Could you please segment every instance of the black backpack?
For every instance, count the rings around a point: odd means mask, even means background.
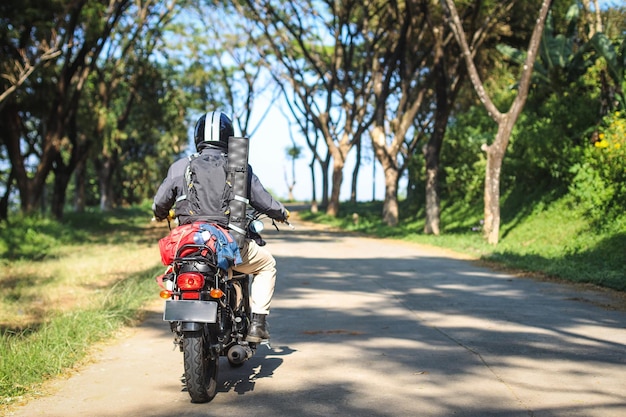
[[[194,154],[189,157],[189,161],[185,173],[186,198],[177,203],[189,217],[193,221],[202,220],[217,223],[227,227],[229,216],[229,203],[233,197],[233,191],[227,174],[227,158],[222,155],[208,154]]]

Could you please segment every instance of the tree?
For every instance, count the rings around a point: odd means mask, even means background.
[[[432,83],[428,87],[434,89],[434,98],[430,100],[432,109],[426,109],[432,113],[428,140],[422,149],[424,157],[425,173],[425,220],[424,233],[438,235],[440,220],[440,154],[450,118],[467,75],[462,56],[459,52],[458,44],[453,41],[453,37],[439,9],[429,13],[426,21],[432,34],[433,42]],[[488,58],[477,54],[479,47],[495,38],[499,32],[505,32],[503,21],[509,13],[513,3],[496,2],[493,8],[481,13],[481,0],[471,3],[463,19],[472,30],[470,49],[473,51],[472,62],[480,62],[483,73],[487,73],[492,65]]]
[[[308,147],[312,155],[309,165],[312,183],[311,194],[311,211],[316,214],[319,209],[319,204],[317,196],[316,163],[321,167],[322,179],[322,197],[321,206],[327,206],[328,200],[328,167],[330,166],[331,154],[326,146],[326,153],[323,157],[318,150],[321,141],[320,136],[320,132],[312,127],[312,121],[308,118],[297,117],[302,113],[294,107],[296,105],[295,100],[291,100],[287,99],[286,102],[298,128],[305,138]],[[290,97],[288,89],[284,85],[279,84],[280,89],[285,98]]]
[[[412,154],[419,137],[416,133],[405,145],[405,140],[430,87],[425,86],[432,73],[428,66],[432,46],[429,39],[424,40],[426,14],[417,12],[428,7],[423,1],[420,5],[410,2],[389,3],[384,12],[378,15],[377,28],[383,41],[371,46],[374,55],[372,73],[372,77],[375,81],[373,89],[374,103],[374,117],[370,132],[374,152],[383,169],[385,184],[385,193],[382,216],[385,223],[391,226],[397,225],[399,214],[397,197],[399,179],[406,166],[408,155]]]
[[[487,163],[485,179],[484,200],[484,233],[489,243],[497,245],[499,238],[500,216],[500,179],[502,163],[513,127],[524,107],[528,94],[534,63],[540,44],[544,27],[552,0],[543,0],[531,37],[524,66],[521,75],[517,94],[507,113],[501,113],[492,101],[485,89],[472,58],[472,52],[468,44],[459,15],[454,4],[453,0],[441,0],[450,17],[450,26],[462,50],[470,78],[480,100],[498,126],[496,137],[491,145],[484,144],[482,148],[487,154]]]
[[[259,98],[274,87],[270,76],[265,70],[259,37],[253,24],[245,19],[240,19],[235,6],[225,2],[212,5],[213,1],[207,1],[211,5],[193,4],[191,8],[192,14],[184,15],[182,35],[187,37],[184,43],[183,59],[191,63],[185,70],[188,82],[187,89],[192,92],[193,110],[204,112],[211,108],[220,108],[232,115],[234,125],[238,127],[242,136],[253,137],[256,131],[269,111],[270,107],[262,111],[261,117],[256,120],[256,126],[251,125],[252,116]],[[259,48],[249,47],[256,42]],[[190,23],[189,17],[194,18]],[[273,97],[275,93],[269,92]]]
[[[148,2],[138,5],[123,16],[108,41],[106,50],[95,71],[93,98],[89,101],[97,119],[90,132],[98,141],[96,148],[98,152],[94,159],[100,187],[100,209],[109,211],[116,203],[116,197],[123,195],[116,188],[115,176],[119,175],[123,154],[133,142],[132,137],[139,131],[143,141],[152,142],[149,136],[150,128],[138,129],[132,125],[133,112],[142,113],[142,107],[152,108],[153,118],[142,121],[147,125],[158,125],[162,122],[158,115],[161,109],[176,102],[166,102],[154,108],[163,85],[171,84],[173,80],[163,80],[161,76],[162,72],[157,63],[150,62],[151,57],[163,44],[163,32],[179,10],[175,8],[177,2],[173,0],[165,4]],[[172,123],[168,133],[175,134],[181,130]],[[180,117],[170,117],[167,122],[180,122]]]
[[[289,179],[285,170],[285,181],[288,188],[288,197],[289,201],[294,201],[293,190],[295,186],[296,182],[296,178],[295,161],[301,157],[302,153],[302,148],[296,145],[296,144],[292,137],[292,146],[285,150],[287,155],[291,160],[291,182]]]
[[[158,150],[153,142],[176,136],[180,131],[175,125],[180,122],[177,115],[166,114],[165,108],[177,106],[176,111],[181,114],[186,105],[173,99],[175,94],[159,96],[163,91],[181,91],[168,82],[172,80],[155,58],[154,52],[163,50],[159,43],[171,14],[187,0],[132,2],[125,0],[110,1],[94,0],[79,2],[51,1],[43,10],[36,1],[15,2],[6,17],[10,31],[0,31],[0,48],[7,51],[25,51],[34,68],[31,75],[0,106],[1,143],[11,164],[10,175],[2,178],[7,180],[5,197],[9,195],[12,181],[18,185],[22,212],[29,213],[51,201],[51,213],[58,218],[62,217],[68,186],[73,175],[76,179],[76,202],[79,210],[86,201],[85,185],[87,173],[93,174],[92,164],[98,166],[103,208],[108,208],[117,202],[144,196],[146,188],[124,176],[146,174],[133,163],[139,158],[151,170],[160,163],[152,157]],[[51,44],[63,52],[53,59],[36,60],[37,51],[47,50]],[[10,52],[13,61],[2,61],[6,68],[17,67],[25,53]],[[143,120],[138,116],[145,108],[150,108]],[[49,199],[47,190],[51,182],[54,188]]]
[[[56,192],[67,179],[67,173],[58,166],[66,163],[69,154],[70,165],[74,163],[79,152],[71,141],[76,138],[70,126],[75,126],[76,115],[85,83],[112,31],[129,4],[129,0],[120,0],[106,3],[96,1],[65,4],[65,2],[54,3],[43,16],[39,13],[32,13],[31,4],[19,4],[22,9],[30,10],[30,13],[16,13],[14,27],[20,28],[19,39],[31,48],[36,48],[41,42],[41,33],[50,33],[55,39],[47,44],[62,45],[63,53],[53,60],[48,61],[36,69],[37,77],[32,76],[20,88],[26,93],[21,95],[14,94],[0,111],[0,122],[3,126],[4,139],[19,191],[22,212],[31,213],[40,205],[48,175],[55,166],[59,169],[58,183],[54,186]],[[34,170],[29,167],[34,155],[37,162]],[[58,207],[54,209],[55,215],[60,216]]]
[[[3,58],[0,62],[0,79],[5,81],[1,82],[0,105],[0,111],[8,98],[19,90],[37,68],[56,58],[62,53],[61,46],[55,28],[47,28],[43,25],[34,25],[30,28],[37,32],[38,42],[32,44],[26,41],[23,30],[29,26],[29,16],[34,13],[40,16],[41,12],[35,4],[32,10],[29,4],[19,0],[20,6],[17,1],[4,1],[0,7],[0,14],[2,23],[0,27],[0,35]],[[55,9],[61,4],[57,3],[46,9]]]
[[[377,81],[374,90],[376,113],[371,130],[372,139],[377,158],[383,167],[385,179],[385,200],[383,204],[383,220],[390,226],[398,223],[397,187],[399,178],[407,168],[421,140],[428,136],[427,143],[422,147],[426,171],[425,193],[426,197],[426,210],[425,233],[439,234],[439,161],[442,144],[450,114],[466,73],[456,44],[438,6],[426,1],[408,1],[389,5],[390,23],[378,18],[386,41],[382,44],[387,53],[372,61],[379,63],[372,71]],[[507,7],[498,7],[493,16],[476,29],[472,39],[472,49],[482,44],[498,20],[497,17],[506,12]],[[468,20],[472,29],[480,16],[475,12],[470,14]]]
[[[292,104],[300,113],[301,117],[309,118],[324,140],[332,157],[332,188],[326,212],[332,216],[338,215],[340,190],[343,180],[343,169],[349,152],[360,140],[371,120],[366,110],[368,105],[372,82],[369,69],[373,64],[364,44],[364,36],[375,36],[376,27],[370,25],[375,16],[357,1],[339,2],[330,0],[318,1],[249,1],[245,2],[253,20],[260,26],[271,49],[275,62],[286,76],[283,81],[289,83],[296,101]]]

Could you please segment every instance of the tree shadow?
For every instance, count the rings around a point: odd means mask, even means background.
[[[273,336],[281,352],[261,350],[240,368],[223,367],[220,371],[220,391],[211,403],[202,407],[185,403],[180,406],[182,415],[199,416],[207,412],[245,414],[253,410],[255,416],[404,416],[408,415],[437,416],[592,415],[591,409],[618,410],[623,406],[620,390],[593,385],[596,369],[612,369],[612,376],[624,373],[624,312],[597,307],[606,296],[592,291],[574,292],[569,287],[496,273],[467,262],[436,256],[399,256],[395,258],[373,256],[344,258],[277,256],[279,275],[274,307],[270,316]],[[537,379],[516,378],[516,373],[533,375],[533,367],[518,365],[531,361],[536,366],[556,362],[573,364],[559,376],[563,383],[557,386]],[[340,242],[349,235],[323,232],[300,231],[286,238],[293,245],[315,242],[319,246]],[[594,395],[602,399],[589,404],[584,401],[551,405],[529,399],[545,395],[553,397]],[[280,391],[269,391],[263,381],[294,377],[293,366],[309,370],[311,375],[300,375],[291,388],[286,383]],[[488,384],[492,391],[457,382],[465,380]],[[392,387],[375,389],[377,379],[394,382]],[[166,417],[167,413],[147,408],[147,415]],[[351,372],[362,373],[366,378],[352,376]],[[315,355],[319,350],[327,351],[328,355]],[[311,362],[297,364],[303,358]],[[278,233],[271,240],[282,239]],[[290,369],[282,369],[288,361]]]
[[[219,393],[210,404],[190,404],[187,393],[176,393],[176,415],[193,416],[219,415],[290,416],[340,416],[383,417],[418,415],[422,417],[456,417],[543,415],[617,415],[623,408],[623,382],[626,378],[625,311],[605,307],[614,301],[609,294],[547,282],[540,282],[493,271],[465,261],[426,254],[406,243],[392,242],[378,247],[376,238],[368,240],[367,252],[346,233],[297,229],[289,233],[272,232],[268,249],[281,242],[281,253],[275,254],[279,273],[270,322],[273,341],[279,348],[271,351],[260,347],[256,355],[240,368],[221,367]],[[131,415],[162,417],[175,415],[156,404],[137,404]],[[157,317],[143,324],[169,333],[169,326]],[[554,364],[561,364],[557,378],[541,379]],[[101,417],[119,415],[113,405]]]

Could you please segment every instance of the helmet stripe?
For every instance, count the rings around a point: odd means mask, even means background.
[[[204,123],[204,141],[206,142],[211,141],[210,133],[211,135],[211,133],[209,129],[207,129],[207,124],[208,126],[209,120],[212,118],[212,114],[214,113],[206,113]]]
[[[211,140],[219,143],[220,137],[221,112],[213,112],[212,115],[212,120],[211,131],[212,129]]]

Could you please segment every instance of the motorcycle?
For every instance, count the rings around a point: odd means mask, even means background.
[[[219,268],[215,251],[204,243],[184,244],[176,252],[174,259],[163,276],[160,285],[164,288],[160,295],[165,301],[163,320],[169,322],[172,331],[175,335],[174,343],[184,355],[184,378],[186,387],[193,403],[203,403],[211,401],[216,394],[218,386],[219,357],[226,357],[231,367],[239,367],[255,354],[257,343],[245,341],[251,323],[250,292],[251,276]],[[255,240],[261,245],[265,244],[260,234],[264,227],[261,218],[265,216],[255,210],[247,213],[246,237]],[[272,219],[272,223],[278,231],[276,223]]]

